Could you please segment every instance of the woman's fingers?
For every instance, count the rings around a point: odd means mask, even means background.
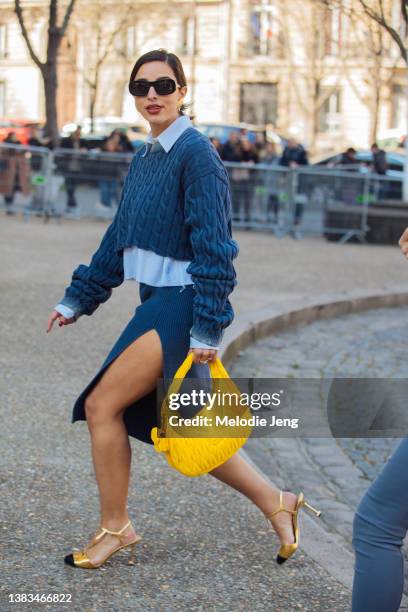
[[[61,316],[58,312],[54,310],[51,314],[48,320],[47,324],[46,333],[48,333],[50,332],[55,321],[56,320]]]
[[[76,317],[72,317],[68,319],[62,315],[58,312],[54,310],[51,314],[48,320],[46,332],[49,333],[51,330],[55,321],[59,319],[58,323],[59,327],[73,323],[77,320]]]
[[[215,361],[217,354],[217,350],[195,348],[188,351],[193,353],[193,363],[209,363]]]

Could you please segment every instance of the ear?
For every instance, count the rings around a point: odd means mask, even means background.
[[[187,86],[184,86],[180,88],[179,91],[183,98],[186,96],[187,92]]]

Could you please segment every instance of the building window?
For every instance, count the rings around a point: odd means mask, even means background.
[[[6,84],[4,81],[0,81],[0,116],[4,117],[7,115],[6,110]]]
[[[324,99],[320,107],[318,115],[318,124],[319,132],[324,133],[334,133],[339,132],[341,125],[341,93],[340,89],[327,88],[322,90],[323,99]]]
[[[134,58],[137,53],[138,49],[137,32],[137,25],[131,25],[126,30],[126,54],[127,58]]]
[[[317,30],[317,39],[316,43],[317,47],[317,56],[323,59],[326,56],[338,56],[341,52],[346,26],[346,17],[343,13],[341,5],[337,6],[329,7],[323,9],[321,16],[322,20],[322,27]]]
[[[182,18],[181,29],[181,53],[185,55],[194,55],[197,53],[196,34],[196,20],[195,16],[190,16]]]
[[[268,55],[272,54],[274,39],[277,33],[274,30],[275,23],[274,12],[274,7],[270,6],[267,4],[262,4],[253,8],[252,9],[250,15],[250,38],[249,43],[250,51],[256,55]]]
[[[278,112],[277,103],[277,83],[240,83],[240,102],[239,121],[259,125],[264,125],[268,123],[276,124]]]
[[[0,59],[3,59],[8,57],[8,29],[7,24],[0,24]]]

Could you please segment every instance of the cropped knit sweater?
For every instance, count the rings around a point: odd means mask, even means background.
[[[187,285],[194,284],[190,274],[186,270],[190,262],[162,256],[136,246],[125,248],[123,254],[124,276],[125,281],[136,281],[158,287]],[[167,152],[169,151],[183,131],[192,125],[190,118],[184,114],[175,119],[157,138],[153,138],[151,130],[147,137],[143,156],[147,155],[151,149],[150,143],[154,148],[161,147]],[[68,319],[76,314],[69,308],[59,303],[53,308]],[[214,348],[218,350],[220,346],[212,347],[190,336],[190,348]]]
[[[126,178],[118,210],[89,266],[81,264],[73,273],[71,283],[59,305],[66,307],[78,316],[93,313],[96,308],[110,297],[113,288],[121,284],[125,278],[123,252],[134,246],[161,256],[188,262],[187,273],[191,276],[196,292],[193,303],[193,325],[189,334],[200,343],[216,347],[221,340],[225,329],[232,321],[234,314],[228,297],[236,284],[236,276],[232,260],[237,256],[239,249],[231,234],[231,200],[228,174],[214,147],[207,138],[191,126],[183,130],[169,150],[153,145],[148,153],[144,146],[135,153]]]

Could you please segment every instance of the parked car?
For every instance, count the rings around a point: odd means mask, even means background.
[[[260,133],[265,134],[265,130],[263,127],[250,124],[244,122],[227,124],[228,123],[198,123],[193,126],[209,138],[217,138],[223,145],[229,140],[229,134],[234,131],[239,132],[243,129],[248,130],[247,134],[248,138],[251,142],[255,142],[256,138],[256,134]],[[275,142],[278,146],[282,147],[284,143],[283,139],[277,134],[268,130],[267,131],[266,135],[268,141]]]
[[[405,154],[387,151],[386,154],[386,159],[388,167],[386,177],[392,179],[388,182],[381,181],[380,199],[385,200],[402,200],[402,185],[404,173]],[[330,156],[314,163],[313,167],[320,169],[353,171],[360,173],[365,173],[372,172],[370,166],[372,162],[372,155],[371,151],[359,151],[355,154],[359,164],[346,165],[340,164],[342,153]],[[322,176],[322,185],[324,181]]]
[[[40,121],[24,119],[0,118],[0,141],[4,141],[4,140],[11,132],[15,133],[18,140],[23,144],[27,145],[32,132],[32,128],[40,126]]]
[[[360,163],[351,166],[339,165],[342,153],[322,159],[312,166],[323,170],[354,170],[356,178],[349,177],[339,178],[336,182],[328,175],[326,180],[323,174],[319,178],[319,185],[315,187],[315,192],[320,191],[325,208],[325,227],[333,229],[344,228],[344,231],[361,227],[362,220],[360,206],[365,196],[369,197],[369,204],[366,221],[368,228],[365,238],[369,243],[395,243],[406,226],[408,214],[407,205],[402,200],[402,190],[405,158],[404,154],[386,151],[386,157],[388,169],[384,179],[374,176],[369,185],[369,193],[365,194],[361,175],[371,172],[370,166],[372,159],[372,151],[358,151],[355,156]],[[331,231],[325,234],[326,239],[330,241],[340,239],[342,234]],[[394,179],[387,182],[387,178]],[[345,199],[346,194],[349,200]]]
[[[359,166],[340,165],[342,154],[342,152],[323,159],[314,163],[313,166],[321,166],[329,168],[343,169],[348,170],[353,169],[353,170],[357,169],[361,172],[367,172],[372,161],[372,155],[371,151],[358,151],[355,156],[360,163]],[[387,165],[388,165],[387,176],[403,180],[403,176],[405,159],[405,155],[400,153],[386,151],[386,155]]]
[[[91,133],[91,119],[88,117],[77,123],[69,123],[63,126],[61,133],[61,137],[65,137],[70,135],[74,131],[78,124],[82,126],[81,136],[86,142],[87,148],[91,149],[100,147],[105,138],[111,134],[113,130],[118,129],[126,133],[135,150],[144,143],[147,135],[147,131],[145,127],[141,125],[137,125],[123,120],[117,117],[98,117],[94,118],[93,130]]]

